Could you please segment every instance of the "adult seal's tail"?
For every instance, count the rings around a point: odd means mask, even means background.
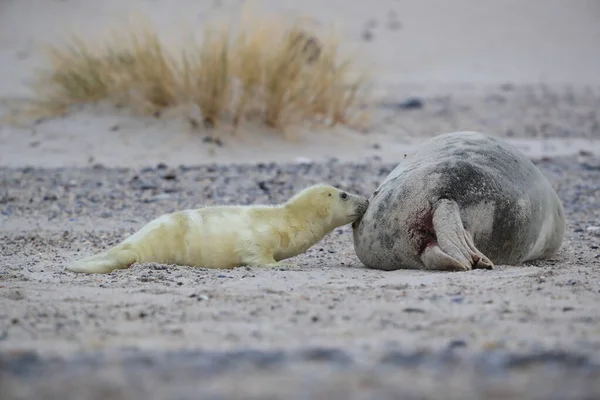
[[[66,269],[72,272],[87,273],[108,273],[116,269],[128,268],[135,263],[153,262],[207,268],[233,268],[246,265],[271,267],[282,265],[279,261],[301,254],[335,228],[355,221],[367,209],[368,199],[341,190],[329,185],[320,184],[306,188],[283,204],[273,206],[265,205],[243,206],[220,206],[180,211],[158,217],[122,242],[104,252],[81,259],[70,264]]]
[[[545,176],[526,156],[508,143],[480,132],[458,132],[442,134],[426,141],[413,152],[407,155],[372,194],[368,209],[362,217],[353,224],[354,245],[357,256],[367,267],[386,270],[413,269],[462,271],[477,268],[491,269],[496,264],[517,265],[527,261],[548,258],[556,254],[562,243],[566,226],[562,203]]]

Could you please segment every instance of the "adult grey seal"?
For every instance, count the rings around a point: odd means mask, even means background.
[[[410,154],[405,155],[403,160],[384,180],[371,196],[367,210],[361,218],[353,223],[354,248],[358,257],[367,267],[386,270],[412,269],[462,271],[477,268],[491,269],[494,264],[517,265],[523,262],[552,257],[561,246],[566,227],[562,203],[550,183],[542,173],[526,156],[513,146],[492,136],[478,132],[453,132],[439,135],[426,141]]]

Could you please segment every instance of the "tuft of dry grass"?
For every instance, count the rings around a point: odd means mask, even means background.
[[[324,38],[297,22],[289,23],[282,18],[265,16],[250,18],[246,15],[239,24],[210,23],[205,26],[200,44],[189,40],[177,51],[168,51],[156,32],[147,24],[126,30],[122,29],[96,44],[75,36],[66,45],[48,47],[49,67],[38,72],[32,87],[37,97],[36,106],[38,113],[48,116],[63,114],[73,106],[87,103],[108,102],[116,106],[129,108],[145,115],[160,115],[164,110],[174,107],[195,105],[199,109],[206,128],[229,122],[235,129],[246,121],[257,121],[281,131],[287,128],[307,121],[328,126],[340,124],[352,125],[364,110],[369,79],[365,74],[356,74],[356,61],[340,55],[340,41],[332,35]]]
[[[65,46],[48,46],[46,54],[51,67],[39,71],[31,87],[38,96],[37,107],[48,115],[64,113],[73,105],[103,101],[108,101],[118,106],[129,106],[145,114],[153,114],[179,103],[179,70],[174,58],[167,53],[156,32],[146,23],[128,32],[111,32],[107,38],[99,44],[91,43],[74,34]]]

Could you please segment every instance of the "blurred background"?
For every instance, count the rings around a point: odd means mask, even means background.
[[[377,155],[392,161],[411,141],[451,130],[486,130],[509,138],[534,139],[522,148],[537,148],[538,140],[586,138],[586,142],[558,143],[543,151],[597,149],[600,125],[596,111],[600,105],[600,0],[512,0],[492,1],[470,0],[267,0],[251,2],[239,0],[1,0],[0,8],[0,115],[7,99],[20,99],[31,95],[27,86],[35,69],[41,65],[44,45],[60,43],[73,31],[86,38],[105,33],[107,27],[119,28],[134,13],[150,19],[166,43],[185,43],[182,27],[201,34],[204,22],[221,15],[226,17],[249,5],[259,11],[280,12],[293,17],[304,16],[317,26],[326,27],[335,24],[343,29],[343,42],[370,70],[383,98],[368,130],[369,138],[342,131],[343,138],[309,136],[313,144],[292,144],[273,136],[262,138],[260,129],[228,143],[207,149],[206,133],[190,134],[181,125],[142,122],[109,112],[81,115],[44,123],[22,130],[0,124],[0,152],[3,164],[18,165],[29,163],[48,165],[103,163],[112,165],[161,162],[254,161],[270,158],[276,161],[333,157],[354,159]],[[126,157],[115,149],[115,140],[131,149]]]
[[[255,2],[261,9],[307,15],[322,24],[337,21],[343,24],[349,40],[365,43],[379,72],[378,77],[385,82],[451,83],[547,83],[600,84],[600,0],[514,0],[492,1],[468,0],[380,0],[361,1],[353,0],[265,0]],[[129,12],[141,12],[149,17],[169,35],[179,20],[186,20],[190,25],[199,24],[215,12],[234,10],[246,2],[238,0],[3,0],[0,4],[0,95],[24,95],[23,82],[39,60],[37,48],[46,42],[55,40],[68,29],[93,32],[117,21]]]

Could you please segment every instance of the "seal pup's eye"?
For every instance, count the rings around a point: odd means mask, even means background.
[[[347,200],[348,198],[348,194],[344,192],[340,194],[340,198],[343,200]]]

